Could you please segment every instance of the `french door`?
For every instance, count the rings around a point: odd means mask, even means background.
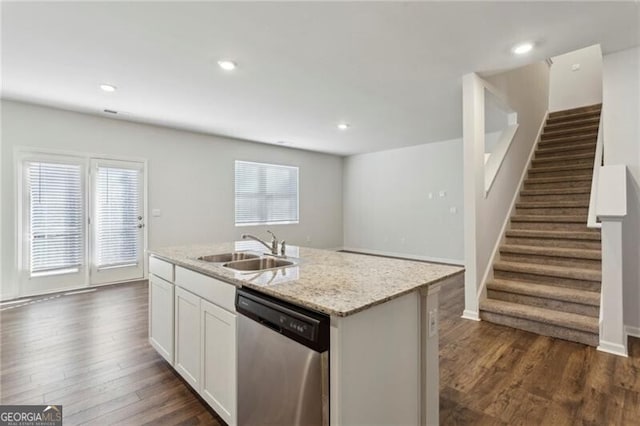
[[[90,241],[91,263],[91,284],[99,284],[143,278],[144,272],[143,252],[144,248],[144,164],[136,162],[92,159],[90,166],[92,194],[90,223],[91,227]]]
[[[111,160],[82,157],[29,153],[21,158],[21,177],[20,192],[22,212],[19,216],[21,273],[20,278],[20,295],[24,296],[108,283],[144,278],[145,220],[145,166],[143,162]]]

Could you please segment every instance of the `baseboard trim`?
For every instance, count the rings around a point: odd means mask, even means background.
[[[627,347],[621,344],[604,341],[601,339],[597,348],[598,351],[604,352],[623,357],[628,357]]]
[[[414,260],[454,265],[459,266],[464,266],[464,261],[457,259],[440,258],[436,257],[418,255],[385,251],[351,247],[343,247],[337,250],[341,250],[359,253],[371,255],[375,255],[398,258],[410,260]]]
[[[475,311],[467,310],[465,309],[461,318],[469,320],[477,321],[481,321],[480,316],[479,318],[479,313]]]
[[[628,336],[639,338],[640,338],[640,327],[630,326],[626,325],[628,326],[625,326],[625,334]]]

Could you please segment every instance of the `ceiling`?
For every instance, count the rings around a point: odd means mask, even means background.
[[[104,115],[104,108],[120,111],[119,118],[268,143],[284,142],[296,148],[346,155],[457,138],[462,134],[461,78],[465,73],[505,70],[600,42],[604,54],[639,45],[638,2],[439,2],[435,3],[405,2],[115,2],[56,3],[2,2],[2,97]],[[537,46],[527,57],[516,57],[509,51],[515,43],[532,40]],[[226,73],[216,65],[222,57],[237,62],[238,69]],[[99,90],[101,82],[119,87],[113,94]],[[352,126],[344,132],[335,127],[343,120]]]

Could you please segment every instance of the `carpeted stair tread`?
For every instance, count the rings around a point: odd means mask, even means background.
[[[553,172],[568,171],[589,170],[593,170],[593,164],[578,164],[576,165],[572,165],[550,166],[537,166],[535,165],[529,169],[529,173],[540,173]]]
[[[578,187],[576,188],[571,188],[549,189],[523,189],[520,194],[522,196],[534,196],[557,195],[565,195],[586,194],[590,194],[592,188],[588,187]]]
[[[524,305],[499,300],[487,299],[481,303],[480,309],[491,312],[538,322],[542,323],[555,325],[591,333],[598,333],[599,329],[598,318],[595,318],[577,314],[561,312],[544,308]]]
[[[585,200],[552,201],[528,201],[520,202],[516,203],[516,207],[521,209],[534,208],[554,208],[589,207],[589,199]]]
[[[558,153],[563,154],[570,153],[573,151],[591,150],[595,150],[596,146],[596,141],[595,140],[591,141],[575,142],[570,144],[545,148],[538,148],[536,151],[536,156],[545,156]]]
[[[578,289],[552,286],[536,283],[531,283],[499,279],[495,279],[487,283],[487,289],[524,295],[529,296],[583,304],[598,307],[600,306],[600,293]]]
[[[598,124],[591,124],[589,125],[566,129],[556,129],[549,131],[545,130],[542,135],[547,137],[549,139],[553,139],[554,137],[568,135],[577,134],[596,133],[597,135],[598,129]]]
[[[601,251],[599,250],[572,248],[550,247],[505,244],[500,247],[500,252],[508,253],[525,254],[544,256],[550,256],[566,258],[585,259],[601,260]]]
[[[535,164],[542,164],[555,162],[562,161],[570,161],[588,159],[593,159],[595,156],[591,153],[581,153],[583,154],[578,154],[558,155],[545,157],[541,158],[534,158],[532,162],[535,166]]]
[[[569,117],[578,114],[593,113],[597,112],[598,114],[601,110],[602,104],[596,104],[580,107],[570,109],[566,110],[556,111],[549,113],[549,119],[556,119],[560,117]]]
[[[594,177],[590,174],[581,174],[579,175],[570,176],[550,177],[528,177],[525,181],[525,183],[533,184],[536,183],[547,183],[570,182],[591,182]]]
[[[557,122],[547,123],[545,126],[545,130],[559,129],[570,128],[577,128],[586,126],[591,125],[598,125],[600,118],[597,114],[596,116],[584,117],[575,118],[561,121]]]
[[[562,239],[579,240],[600,241],[601,237],[600,233],[591,231],[585,232],[575,231],[553,230],[539,230],[518,229],[514,230],[506,230],[506,236],[516,238],[516,237],[525,238],[548,239],[556,239],[560,240]]]
[[[528,274],[533,275],[539,275],[579,280],[601,282],[601,271],[581,268],[538,264],[503,261],[498,261],[493,264],[495,270]]]
[[[552,137],[548,136],[543,139],[542,138],[538,144],[538,147],[545,147],[545,148],[553,146],[554,147],[561,146],[568,143],[589,142],[595,143],[597,140],[597,133],[590,133],[588,134],[580,134],[572,136],[562,136]],[[542,136],[544,137],[544,133]]]
[[[516,214],[510,219],[514,222],[532,222],[555,223],[582,223],[587,224],[587,215],[528,215]]]

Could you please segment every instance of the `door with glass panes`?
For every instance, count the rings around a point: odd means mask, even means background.
[[[91,186],[91,214],[89,219],[91,232],[90,238],[91,266],[91,284],[98,284],[143,278],[144,274],[143,262],[144,240],[144,164],[135,162],[93,159],[90,164]]]
[[[144,174],[145,166],[143,162],[94,159],[90,158],[32,153],[22,156],[20,193],[22,198],[20,220],[21,296],[77,288],[85,286],[144,278],[143,252],[145,247],[144,216],[145,193]]]

